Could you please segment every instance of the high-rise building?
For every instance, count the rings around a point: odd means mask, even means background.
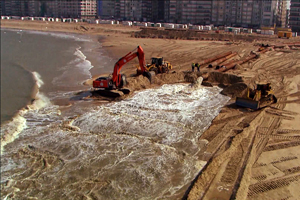
[[[142,21],[142,0],[120,0],[120,15],[121,19],[126,20],[131,20]]]
[[[164,4],[165,6],[165,12],[164,17],[165,21],[173,23],[182,23],[201,24],[210,24],[211,22],[211,15],[212,1],[210,0],[183,0],[179,1],[175,0],[166,0]]]
[[[97,15],[97,1],[93,0],[81,0],[80,3],[80,14],[81,18],[95,18]]]
[[[40,5],[39,1],[33,0],[22,0],[24,1],[16,0],[1,0],[1,15],[18,16],[38,16],[40,11],[39,12],[40,6],[38,5]]]
[[[286,14],[286,27],[289,27],[289,23],[290,13],[290,9],[287,9]]]
[[[165,10],[165,21],[173,23],[179,23],[183,20],[181,18],[182,14],[181,10],[182,6],[181,1],[173,0],[166,0],[165,4],[168,8],[169,9]]]
[[[6,16],[5,2],[4,0],[0,1],[0,11],[1,13],[0,14],[4,16],[5,14]]]
[[[104,0],[98,0],[98,16],[103,19],[109,19],[126,20],[147,21],[160,22],[164,21],[165,7],[163,0],[114,0],[110,1]]]
[[[37,16],[58,17],[62,17],[83,18],[94,18],[97,14],[97,2],[94,0],[53,0],[49,1],[37,0],[1,0],[1,11],[2,15],[19,16]]]
[[[113,19],[119,15],[116,12],[117,8],[116,10],[116,1],[109,1],[105,0],[101,0],[99,1],[98,2],[98,13],[97,11],[98,16],[101,16],[101,18],[106,19]],[[119,14],[120,16],[120,13]]]
[[[278,27],[285,28],[286,26],[286,19],[287,5],[287,1],[285,0],[278,0],[277,8],[276,19],[276,26]]]
[[[212,0],[212,18],[211,22],[216,25],[238,26],[249,27],[273,26],[275,21],[274,15],[276,11],[276,5],[277,5],[276,1],[266,0]]]
[[[261,3],[262,3],[261,10],[262,10],[261,17],[261,26],[267,27],[271,27],[275,25],[276,21],[275,17],[277,6],[276,8],[277,2],[278,1],[262,0]]]
[[[182,15],[182,21],[183,23],[200,24],[210,24],[211,22],[211,17],[212,1],[210,0],[196,0],[188,1],[190,0],[185,0],[184,2],[183,0]]]
[[[150,0],[143,0],[142,3],[142,20],[145,21],[155,21],[151,19],[153,19],[153,10],[154,10],[152,6],[152,1]]]
[[[296,32],[300,32],[300,0],[291,0],[290,11],[290,13],[289,24],[292,29],[292,31]]]

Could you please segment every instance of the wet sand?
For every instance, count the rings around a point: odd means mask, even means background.
[[[300,195],[297,189],[300,181],[300,154],[300,126],[299,122],[300,108],[300,52],[297,48],[293,49],[286,47],[272,49],[256,59],[244,64],[233,70],[229,70],[227,73],[242,77],[245,83],[252,87],[259,82],[270,82],[279,102],[261,110],[253,111],[235,106],[233,97],[230,102],[213,121],[211,127],[198,139],[208,141],[206,147],[201,150],[201,160],[207,161],[206,165],[195,179],[184,198],[189,199],[212,199],[216,198],[229,199],[285,199],[290,198],[299,199]],[[52,22],[26,22],[1,20],[1,27],[50,31],[54,31],[101,35],[106,37],[102,41],[103,47],[117,59],[126,54],[140,44],[145,51],[146,63],[153,56],[161,56],[172,63],[178,76],[160,75],[160,80],[157,84],[176,82],[180,72],[190,70],[190,64],[230,50],[239,53],[233,59],[245,58],[252,51],[256,51],[261,43],[272,43],[281,44],[298,41],[297,37],[291,40],[277,39],[273,37],[262,41],[259,37],[254,42],[235,41],[179,40],[148,38],[137,38],[131,37],[132,33],[139,31],[139,28],[107,25],[73,24],[68,24]],[[126,75],[134,74],[136,61],[132,61],[122,68]],[[135,88],[136,90],[154,87],[140,79],[144,86]],[[201,71],[215,71],[206,66],[201,66]],[[229,86],[226,82],[218,81],[223,86]]]

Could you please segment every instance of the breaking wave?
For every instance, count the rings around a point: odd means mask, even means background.
[[[81,47],[77,47],[74,53],[76,57],[70,62],[65,66],[61,69],[64,70],[61,75],[53,79],[52,84],[60,86],[65,86],[67,81],[68,83],[68,87],[78,87],[78,85],[83,85],[85,81],[92,78],[92,75],[90,71],[94,66],[92,64],[87,58],[85,54],[81,51]],[[74,80],[74,77],[76,77],[76,80]]]
[[[1,154],[3,151],[5,146],[9,143],[13,142],[26,127],[27,129],[27,122],[26,117],[25,117],[27,113],[34,110],[38,110],[50,104],[50,100],[38,90],[42,87],[43,83],[44,84],[42,80],[40,75],[36,72],[32,72],[32,74],[36,84],[34,89],[35,94],[30,105],[28,105],[24,108],[18,111],[16,115],[14,116],[12,120],[2,125],[1,130]]]
[[[77,64],[76,66],[83,69],[87,75],[88,73],[89,75],[89,79],[93,77],[92,76],[90,72],[90,70],[94,67],[90,61],[85,58],[87,58],[85,54],[80,50],[81,48],[82,47],[78,47],[75,52],[74,55],[75,55],[79,58],[81,59],[82,63]]]

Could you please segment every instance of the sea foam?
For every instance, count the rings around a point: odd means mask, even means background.
[[[5,124],[1,126],[1,154],[3,151],[5,146],[9,143],[13,142],[26,127],[27,129],[27,121],[25,116],[28,112],[32,111],[36,111],[50,104],[50,100],[44,95],[39,91],[39,90],[44,83],[43,82],[40,75],[36,72],[32,72],[32,74],[36,84],[36,94],[31,104],[24,108],[19,111],[12,120]]]

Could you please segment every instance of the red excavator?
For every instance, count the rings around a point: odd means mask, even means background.
[[[113,90],[120,89],[124,86],[126,85],[126,79],[125,75],[121,74],[120,73],[122,67],[127,63],[136,57],[138,57],[139,61],[140,70],[139,73],[142,74],[147,77],[150,81],[151,83],[151,75],[149,71],[145,68],[146,64],[145,63],[145,59],[144,52],[141,46],[138,46],[136,49],[130,52],[123,57],[118,60],[115,65],[114,68],[113,74],[108,77],[100,77],[93,81],[93,87],[96,88],[103,88],[106,90]]]

